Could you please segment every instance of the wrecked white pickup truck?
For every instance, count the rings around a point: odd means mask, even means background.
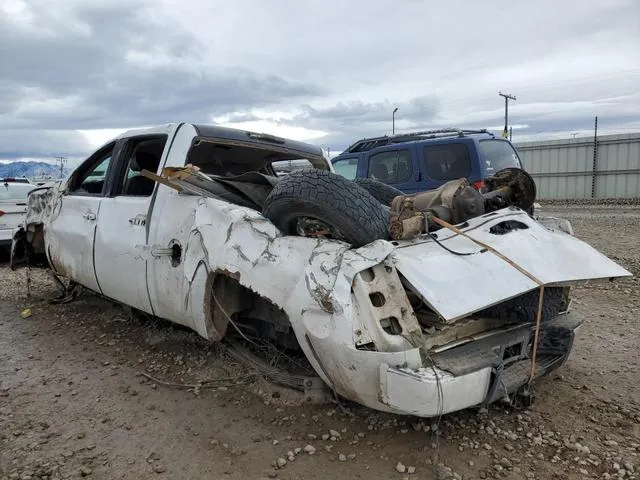
[[[267,135],[210,126],[181,123],[125,133],[97,150],[65,180],[52,187],[35,190],[29,197],[26,223],[13,240],[11,265],[34,264],[40,259],[58,276],[143,312],[186,326],[213,342],[237,334],[251,342],[266,341],[285,352],[297,351],[330,389],[341,396],[379,410],[428,417],[515,396],[536,379],[562,364],[568,357],[580,319],[569,312],[568,286],[581,282],[631,275],[588,245],[561,230],[535,220],[517,205],[533,201],[526,175],[512,177],[527,184],[518,192],[514,183],[498,181],[489,193],[471,192],[465,181],[451,182],[435,192],[385,201],[378,185],[352,182],[334,174],[319,148]],[[305,160],[310,168],[277,176],[274,167]]]

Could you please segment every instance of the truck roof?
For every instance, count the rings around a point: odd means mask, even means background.
[[[308,143],[287,139],[270,134],[254,132],[240,129],[230,128],[206,124],[193,124],[199,136],[214,138],[220,138],[226,140],[257,143],[272,146],[278,146],[315,156],[323,156],[322,149],[314,145]]]
[[[260,144],[271,147],[278,147],[302,153],[306,155],[317,157],[323,157],[322,149],[314,145],[307,143],[288,139],[265,133],[261,133],[209,124],[191,124],[195,129],[199,137],[217,138],[228,141],[239,141],[237,142]],[[178,123],[174,123],[139,129],[133,129],[122,133],[118,138],[148,134],[155,134],[169,129]]]

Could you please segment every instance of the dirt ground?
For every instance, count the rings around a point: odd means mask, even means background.
[[[640,430],[639,277],[575,289],[573,308],[585,317],[568,364],[536,384],[536,401],[528,411],[518,411],[501,404],[445,416],[437,427],[419,419],[382,414],[353,404],[306,405],[298,394],[246,375],[218,346],[209,344],[193,333],[162,322],[131,318],[123,309],[88,293],[66,305],[51,305],[46,301],[57,291],[53,282],[41,271],[32,271],[31,296],[27,298],[26,271],[10,272],[5,263],[0,266],[0,479],[102,478],[107,479],[244,479],[407,478],[436,479],[533,478],[537,479],[640,478]],[[570,219],[577,235],[640,276],[640,209],[631,207],[554,207],[552,212]],[[203,388],[180,388],[155,381],[189,384],[214,379]],[[30,307],[30,317],[21,318],[21,310]]]

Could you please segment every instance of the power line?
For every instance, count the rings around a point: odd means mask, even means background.
[[[60,178],[64,178],[64,165],[66,164],[67,160],[67,158],[63,156],[57,156],[59,157],[55,157],[56,161],[60,163]]]

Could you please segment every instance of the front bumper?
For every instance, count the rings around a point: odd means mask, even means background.
[[[423,417],[432,417],[474,406],[489,404],[516,392],[528,383],[531,369],[531,354],[535,326],[523,325],[513,329],[462,345],[431,356],[432,366],[412,369],[382,364],[380,368],[380,386],[379,399],[389,410]],[[535,378],[543,376],[561,366],[567,359],[572,347],[576,330],[583,322],[570,314],[565,314],[541,325],[536,365]]]

